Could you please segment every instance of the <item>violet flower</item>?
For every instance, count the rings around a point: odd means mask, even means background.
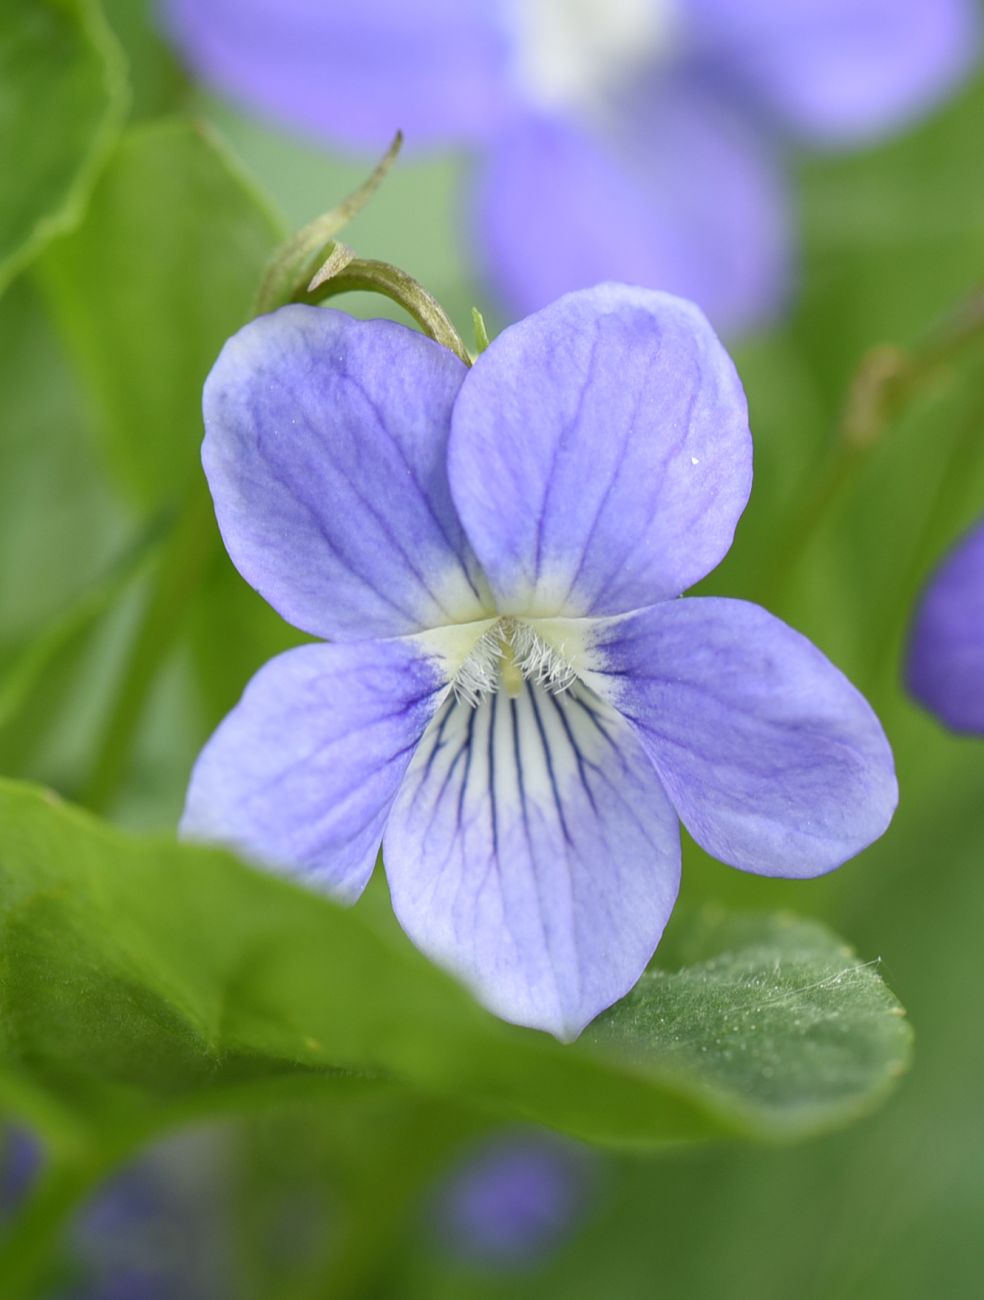
[[[413,144],[468,148],[477,161],[470,201],[481,263],[511,314],[527,314],[569,290],[612,278],[658,287],[697,301],[721,329],[742,328],[774,316],[789,291],[792,235],[783,152],[787,141],[819,147],[854,146],[901,127],[939,101],[974,66],[980,42],[976,0],[414,0],[162,0],[165,23],[191,68],[243,105],[337,146],[378,153],[399,126]]]
[[[219,1239],[219,1214],[187,1177],[179,1178],[158,1155],[150,1155],[117,1173],[84,1205],[73,1224],[69,1245],[76,1280],[57,1295],[56,1300],[222,1300],[231,1294],[225,1279],[227,1264]],[[186,1136],[181,1146],[192,1149]]]
[[[907,682],[914,697],[954,731],[984,735],[984,522],[979,522],[955,547],[933,575],[922,596],[913,621],[907,664]]]
[[[192,1133],[168,1140],[117,1173],[94,1192],[74,1217],[56,1258],[51,1260],[54,1290],[44,1292],[52,1300],[221,1300],[229,1294],[221,1215],[216,1212],[216,1182],[208,1155],[199,1133]],[[0,1132],[0,1234],[11,1229],[11,1222],[35,1189],[44,1167],[43,1147],[30,1131],[8,1123]]]
[[[548,1132],[518,1130],[490,1135],[466,1151],[442,1181],[434,1207],[435,1228],[448,1253],[470,1263],[500,1269],[530,1267],[559,1246],[583,1220],[597,1189],[599,1171],[595,1154],[579,1144]]]
[[[264,666],[203,751],[191,778],[184,832],[227,843],[341,898],[354,899],[368,882],[381,840],[394,911],[423,951],[459,974],[502,1017],[569,1036],[634,985],[656,946],[678,893],[681,819],[698,843],[725,862],[764,875],[811,876],[834,868],[885,831],[897,798],[890,748],[869,705],[813,645],[757,606],[729,599],[674,599],[724,557],[750,491],[752,451],[744,396],[732,363],[702,314],[689,303],[652,291],[609,285],[574,293],[502,333],[471,367],[407,327],[295,304],[252,322],[227,343],[206,383],[204,462],[226,548],[241,573],[291,624],[335,644],[297,647]]]
[[[6,1121],[0,1128],[0,1231],[29,1195],[43,1167],[44,1155],[42,1145],[27,1128]]]

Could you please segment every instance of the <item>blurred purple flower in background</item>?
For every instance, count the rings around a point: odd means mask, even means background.
[[[293,625],[336,643],[298,647],[266,664],[206,746],[193,771],[182,828],[188,835],[223,842],[345,899],[357,898],[371,875],[381,839],[393,906],[404,929],[427,954],[459,974],[498,1015],[569,1037],[634,985],[657,945],[678,893],[681,820],[700,845],[723,861],[757,874],[808,877],[834,868],[883,833],[897,798],[891,751],[870,706],[812,644],[758,606],[727,598],[675,599],[725,557],[751,488],[752,452],[744,393],[727,352],[694,306],[658,292],[610,284],[574,293],[500,334],[469,369],[450,352],[404,326],[296,304],[253,321],[226,344],[206,383],[203,460],[225,545],[241,574]]]
[[[930,580],[919,602],[912,626],[907,667],[907,682],[914,697],[954,731],[984,735],[984,522],[980,522],[954,548]]]
[[[668,290],[697,301],[721,329],[740,329],[767,319],[781,307],[790,288],[792,233],[782,153],[788,141],[821,148],[853,146],[904,125],[939,101],[974,66],[980,29],[974,0],[331,0],[162,0],[167,27],[193,70],[243,105],[337,146],[378,152],[400,126],[412,145],[467,147],[478,159],[471,202],[482,266],[512,314],[527,314],[569,290],[612,278]]]
[[[229,1262],[224,1253],[225,1239],[214,1147],[201,1134],[193,1133],[165,1142],[118,1173],[85,1205],[72,1226],[71,1250],[80,1279],[58,1297],[63,1300],[220,1300],[231,1295]]]
[[[598,1191],[599,1160],[588,1148],[553,1134],[531,1130],[502,1133],[486,1138],[468,1149],[443,1179],[433,1206],[434,1231],[449,1254],[475,1265],[498,1268],[530,1267],[561,1245],[582,1224]]]
[[[27,1130],[17,1125],[8,1124],[0,1129],[0,1224],[4,1224],[16,1211],[28,1195],[41,1170],[43,1162],[43,1150],[36,1138]]]
[[[230,1295],[218,1182],[221,1166],[216,1162],[214,1144],[204,1134],[192,1133],[165,1142],[118,1173],[92,1195],[73,1220],[59,1260],[51,1260],[53,1288],[45,1292],[46,1300],[221,1300]],[[9,1223],[31,1191],[43,1168],[43,1149],[28,1131],[12,1125],[4,1129],[0,1154],[0,1210],[4,1223]]]

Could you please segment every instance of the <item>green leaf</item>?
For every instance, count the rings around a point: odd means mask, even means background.
[[[140,533],[102,576],[83,588],[56,616],[47,620],[0,657],[0,771],[24,775],[48,734],[65,730],[71,706],[70,701],[87,664],[87,656],[98,630],[146,567],[163,530],[163,522]]]
[[[83,399],[47,315],[32,276],[22,276],[0,300],[0,481],[3,485],[3,509],[0,513],[0,590],[3,594],[0,621],[0,657],[34,633],[44,619],[65,608],[83,587],[97,580],[125,539],[125,527],[112,494],[91,455],[90,430],[82,415]]]
[[[0,198],[0,289],[55,235],[71,229],[81,217],[92,183],[124,119],[127,97],[122,56],[95,3],[90,0],[6,0],[0,32],[0,154],[5,160],[5,181]]]
[[[116,702],[102,728],[84,794],[97,806],[114,802],[121,775],[128,769],[148,698],[179,637],[204,626],[209,645],[227,644],[222,611],[241,598],[226,591],[242,582],[215,558],[222,552],[200,466],[202,384],[224,341],[247,320],[260,277],[279,235],[278,226],[254,190],[211,135],[192,122],[176,119],[137,126],[126,133],[97,186],[85,223],[72,236],[55,244],[39,264],[54,315],[94,405],[94,422],[108,460],[139,505],[156,510],[176,506],[177,523],[144,602],[144,612],[120,675]],[[236,661],[226,664],[227,679],[240,685],[263,658],[255,637],[246,637],[232,649]],[[208,674],[202,669],[205,715],[214,721]]]
[[[130,72],[131,94],[130,121],[163,116],[177,111],[186,105],[189,93],[189,79],[174,49],[166,40],[163,30],[160,0],[101,0],[106,20],[123,49]]]
[[[248,1106],[256,1097],[333,1096],[353,1076],[463,1103],[502,1118],[542,1122],[592,1140],[635,1144],[728,1133],[789,1138],[843,1122],[881,1100],[907,1061],[910,1032],[876,970],[849,955],[840,941],[815,924],[773,919],[720,920],[685,938],[692,964],[674,974],[648,974],[636,992],[572,1046],[498,1021],[414,950],[373,895],[350,910],[241,864],[220,850],[124,834],[29,787],[2,783],[0,790],[0,1007],[0,1095],[55,1137],[149,1130],[193,1113]]]
[[[91,726],[113,684],[113,635],[126,634],[127,612],[117,601],[128,593],[112,590],[114,566],[136,534],[91,454],[91,430],[84,420],[84,401],[52,329],[32,275],[20,276],[0,300],[0,476],[4,500],[0,528],[0,772],[75,790],[91,758]]]
[[[158,504],[184,491],[199,469],[201,387],[222,344],[248,317],[252,297],[279,233],[275,220],[214,138],[200,126],[177,119],[136,126],[126,133],[96,186],[84,224],[71,236],[50,247],[40,266],[57,320],[95,402],[97,423],[110,462],[142,503]]]
[[[822,925],[785,914],[750,916],[709,908],[676,944],[682,970],[649,969],[633,991],[589,1030],[590,1041],[622,1049],[635,1058],[658,1042],[661,1062],[693,1078],[709,1102],[727,1107],[735,1094],[747,1099],[749,1117],[757,1113],[762,1132],[777,1136],[822,1127],[831,1108],[869,1105],[872,1081],[880,1077],[887,1086],[901,1067],[909,1029],[897,1019],[904,1014],[876,975],[877,962],[863,963]]]

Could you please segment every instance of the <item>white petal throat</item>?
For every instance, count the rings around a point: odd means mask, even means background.
[[[526,682],[556,693],[569,689],[578,677],[573,661],[565,655],[563,648],[550,643],[528,621],[507,617],[497,620],[484,631],[451,679],[451,688],[457,700],[475,707],[485,698],[501,689],[514,698]]]
[[[656,61],[665,59],[674,46],[677,22],[676,0],[512,0],[511,24],[516,44],[516,73],[519,86],[531,102],[548,109],[593,108],[609,92]]]

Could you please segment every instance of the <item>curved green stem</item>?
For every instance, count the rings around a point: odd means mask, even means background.
[[[266,270],[255,302],[253,315],[264,314],[295,299],[303,291],[331,251],[333,238],[364,207],[385,178],[396,159],[403,142],[402,132],[397,132],[388,150],[365,182],[342,202],[301,229],[276,251]]]
[[[342,246],[337,246],[331,258],[312,280],[304,294],[298,296],[299,301],[317,303],[334,296],[353,291],[365,291],[381,294],[403,308],[427,335],[450,350],[467,365],[471,364],[470,356],[448,315],[434,297],[407,273],[392,265],[379,261],[345,256],[346,250],[339,255]],[[338,265],[338,271],[331,269],[333,263]]]

